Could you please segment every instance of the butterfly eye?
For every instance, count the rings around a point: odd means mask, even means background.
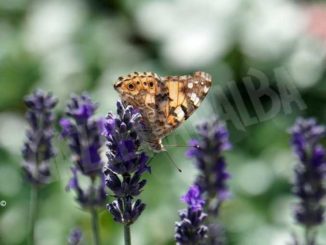
[[[131,83],[129,84],[128,85],[128,89],[130,90],[134,90],[135,86]]]

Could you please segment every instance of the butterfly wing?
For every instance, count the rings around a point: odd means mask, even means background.
[[[158,84],[160,81],[158,75],[154,73],[150,72],[146,72],[138,73],[140,72],[136,72],[118,78],[120,79],[114,84],[114,88],[118,91],[121,97],[123,102],[128,105],[131,105],[140,109],[153,108],[155,104],[155,96],[158,92]]]
[[[165,117],[165,129],[163,133],[162,137],[166,136],[169,133],[176,128],[184,121],[198,108],[210,89],[212,82],[212,77],[208,73],[202,72],[196,72],[192,75],[178,76],[171,76],[160,78],[167,88],[168,94],[168,101],[164,101],[163,108],[164,113]]]

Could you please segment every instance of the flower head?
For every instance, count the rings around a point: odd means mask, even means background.
[[[140,136],[137,132],[140,126],[141,120],[141,114],[136,112],[133,107],[130,106],[124,107],[122,103],[118,101],[117,106],[117,115],[109,113],[104,124],[107,141],[108,150],[107,154],[108,160],[107,168],[116,173],[120,174],[136,172],[142,173],[150,170],[146,163],[148,158],[144,152],[140,152],[139,148],[141,144]]]
[[[77,168],[85,175],[91,175],[95,173],[101,172],[103,165],[99,151],[102,145],[101,137],[103,118],[95,119],[94,114],[96,110],[96,106],[86,94],[79,96],[72,96],[67,106],[66,115],[68,115],[60,120],[60,125],[62,129],[62,136],[69,141],[70,148],[73,154],[73,158]]]
[[[180,221],[176,222],[175,231],[175,238],[178,244],[204,244],[204,240],[206,239],[207,233],[207,226],[204,225],[204,222],[207,216],[203,211],[203,207],[204,203],[203,199],[201,198],[201,194],[199,189],[196,185],[192,185],[188,191],[181,199],[188,205],[187,209],[181,210],[179,213]]]
[[[80,96],[72,96],[70,102],[67,106],[67,113],[70,117],[75,119],[77,123],[79,123],[84,124],[86,120],[88,122],[89,118],[93,116],[97,108],[97,106],[90,98],[90,97],[85,94],[84,94]]]
[[[53,135],[53,124],[54,116],[52,112],[57,103],[57,99],[50,93],[41,90],[37,90],[33,93],[25,98],[25,103],[28,109],[26,115],[29,126],[26,134],[27,136],[22,152],[23,157],[25,161],[23,165],[23,169],[29,181],[34,184],[43,184],[49,182],[50,174],[49,162],[55,155],[52,143]]]
[[[181,200],[187,204],[190,208],[195,210],[200,209],[202,209],[205,202],[204,201],[201,196],[200,190],[198,186],[196,185],[192,185],[189,189],[187,193],[181,197]]]
[[[325,127],[317,124],[316,120],[312,119],[305,119],[299,118],[294,125],[291,130],[292,138],[291,142],[295,151],[296,155],[298,156],[301,161],[305,162],[309,156],[308,154],[314,149],[317,147],[318,148],[319,141],[326,136],[326,132]]]
[[[140,199],[138,199],[134,202],[133,203],[133,198],[129,197],[125,198],[126,199],[119,198],[106,206],[111,214],[112,214],[113,218],[115,221],[120,223],[129,225],[135,222],[145,209],[146,205],[142,203]]]
[[[100,156],[100,149],[102,146],[101,133],[102,131],[103,119],[94,117],[95,112],[97,107],[87,95],[85,94],[79,96],[72,96],[67,106],[66,116],[59,121],[62,129],[62,136],[68,140],[70,149],[72,153],[72,158],[74,162],[74,166],[71,168],[72,172],[72,177],[69,182],[67,188],[69,190],[73,190],[77,193],[76,200],[84,207],[91,207],[103,205],[106,199],[104,174],[102,173],[103,163]],[[79,180],[82,176],[87,177],[90,183],[89,187],[86,189],[81,187]]]
[[[320,225],[324,219],[324,207],[322,204],[322,200],[325,196],[326,192],[326,187],[324,183],[326,175],[326,155],[325,148],[320,143],[321,139],[326,136],[326,131],[324,127],[317,124],[317,122],[313,119],[303,119],[299,118],[291,130],[292,136],[292,141],[291,141],[294,151],[297,156],[299,161],[295,169],[295,175],[294,192],[300,201],[297,207],[295,214],[297,222],[307,227]]]
[[[104,124],[108,150],[107,155],[108,161],[105,167],[106,183],[107,187],[112,191],[117,200],[106,206],[116,221],[126,224],[131,224],[137,219],[144,209],[145,205],[139,199],[133,202],[133,198],[139,195],[146,183],[146,180],[142,180],[141,178],[144,172],[150,172],[150,168],[147,164],[148,158],[144,152],[140,151],[141,140],[138,134],[138,130],[141,122],[141,115],[130,106],[125,107],[121,102],[117,102],[117,115],[109,113]]]

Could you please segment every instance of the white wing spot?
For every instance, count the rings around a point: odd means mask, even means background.
[[[198,107],[200,102],[200,100],[196,94],[194,93],[192,93],[190,99],[194,104],[194,105]]]
[[[177,120],[180,121],[182,121],[184,119],[185,115],[185,114],[182,108],[180,106],[176,108],[174,112],[175,112],[177,116]]]
[[[193,102],[195,106],[198,106],[200,102],[200,100],[196,94],[194,93],[192,93],[190,98],[192,102]]]
[[[209,91],[209,87],[205,86],[204,89],[204,93],[207,93]]]
[[[193,83],[189,83],[188,86],[189,89],[193,88]]]
[[[195,102],[194,101],[196,100],[197,96],[195,93],[192,93],[191,95],[191,99],[190,97],[191,101]]]
[[[197,96],[195,102],[194,100],[194,105],[198,107],[200,103],[200,100]]]

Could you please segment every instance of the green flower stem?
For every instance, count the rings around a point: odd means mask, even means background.
[[[124,237],[125,245],[131,245],[131,238],[130,225],[124,225]]]
[[[35,243],[35,225],[37,218],[38,200],[38,187],[34,185],[32,185],[31,191],[30,204],[29,223],[29,245],[34,245]]]
[[[315,244],[316,234],[316,233],[313,228],[314,227],[307,227],[309,226],[305,227],[305,244],[307,245],[311,245]]]
[[[99,231],[98,224],[98,214],[96,208],[92,207],[91,209],[92,223],[92,229],[94,241],[94,245],[100,245]]]
[[[99,225],[98,213],[95,206],[91,206],[90,209],[91,216],[92,222],[92,229],[94,241],[94,245],[100,245]],[[95,198],[95,178],[91,178],[91,189],[93,194],[93,198]]]

